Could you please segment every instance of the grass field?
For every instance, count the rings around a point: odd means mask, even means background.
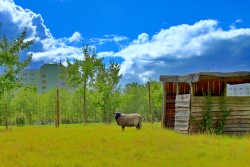
[[[22,166],[26,167],[33,166],[53,166],[58,167],[63,166],[67,167],[71,166],[75,167],[88,166],[110,166],[114,167],[119,166],[149,166],[158,167],[162,166],[166,167],[187,166],[219,166],[217,167],[226,166],[242,166],[240,167],[250,166],[250,137],[234,137],[206,135],[182,135],[169,130],[162,130],[159,124],[150,125],[144,123],[141,131],[138,131],[134,128],[126,128],[125,132],[122,132],[120,127],[114,124],[109,125],[99,124],[90,124],[86,126],[80,125],[62,125],[58,130],[53,126],[38,126],[18,128],[13,126],[9,131],[5,131],[3,126],[0,129],[0,166],[9,166],[7,167]]]

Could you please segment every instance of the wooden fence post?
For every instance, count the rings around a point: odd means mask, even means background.
[[[150,87],[150,81],[148,81],[148,90],[149,104],[150,116],[150,120],[153,125],[153,121],[152,110],[151,100]]]
[[[60,116],[59,105],[59,89],[57,89],[57,96],[56,100],[57,98],[56,102],[57,101],[56,105],[57,103],[56,108],[56,127],[59,128],[60,121],[60,117],[58,116]]]

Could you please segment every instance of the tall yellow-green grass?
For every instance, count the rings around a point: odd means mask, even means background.
[[[6,132],[2,126],[0,132],[0,166],[14,167],[15,166],[26,167],[53,166],[57,167],[64,166],[66,167],[97,166],[103,167],[130,166],[176,167],[181,166],[216,166],[220,167],[239,166],[243,167],[250,166],[250,140],[249,136],[241,137],[216,136],[210,135],[184,135],[168,130],[162,130],[159,123],[153,125],[144,123],[141,131],[138,131],[134,128],[126,128],[125,132],[122,132],[121,128],[114,124],[110,125],[98,124],[90,124],[86,126],[80,125],[66,125],[62,126],[58,129],[52,126],[41,126],[25,127],[21,128],[13,127]]]

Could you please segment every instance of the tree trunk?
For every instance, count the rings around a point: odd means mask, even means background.
[[[4,103],[4,108],[5,116],[6,126],[6,130],[8,130],[8,116],[7,105],[8,104]]]
[[[109,97],[106,97],[105,104],[104,103],[105,108],[105,112],[106,122],[105,120],[106,124],[109,124],[110,123],[109,116]]]
[[[105,120],[106,124],[109,124],[109,118],[108,120],[109,115],[108,117],[108,111],[106,106],[105,108],[105,118],[106,116]]]
[[[32,124],[32,115],[30,110],[29,115],[29,121],[31,127]]]
[[[87,123],[87,115],[86,100],[86,83],[84,83],[83,94],[83,119],[84,117],[83,121],[86,126]]]

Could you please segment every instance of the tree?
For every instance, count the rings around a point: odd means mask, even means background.
[[[0,37],[0,67],[4,70],[2,74],[0,74],[0,96],[1,96],[6,92],[8,92],[13,89],[19,86],[21,86],[20,85],[17,78],[18,73],[30,63],[32,58],[32,54],[28,55],[28,58],[22,61],[20,61],[20,51],[27,49],[29,49],[31,45],[35,42],[35,39],[30,40],[26,40],[27,31],[26,27],[21,34],[17,37],[18,38],[10,42],[9,40],[6,36]],[[8,125],[6,123],[6,129],[8,129]]]
[[[96,83],[96,87],[101,97],[102,97],[101,107],[104,114],[104,120],[106,123],[110,123],[111,121],[111,116],[112,114],[118,106],[118,99],[117,97],[119,89],[117,86],[122,76],[123,75],[119,74],[120,69],[120,65],[119,64],[114,62],[115,61],[110,61],[110,62],[107,69],[105,66],[105,64],[102,64],[99,69],[97,76]]]
[[[119,108],[120,111],[124,113],[132,113],[136,112],[141,114],[143,118],[144,119],[148,120],[150,116],[148,106],[148,93],[146,85],[142,85],[134,82],[132,83],[126,84],[123,90],[123,93],[121,99],[121,104]]]
[[[11,103],[14,95],[14,91],[12,89],[11,91],[3,93],[0,97],[0,118],[1,124],[5,124],[6,128],[7,129],[8,129],[8,125],[12,123],[12,119],[11,119],[15,113],[12,107]]]
[[[119,107],[119,110],[124,113],[131,113],[135,112],[140,113],[145,121],[149,120],[150,119],[150,115],[148,101],[148,85],[146,84],[142,85],[137,83],[132,83],[126,84],[124,88],[123,89],[122,94],[120,99],[121,103]],[[150,82],[152,111],[154,116],[155,121],[156,120],[161,120],[162,97],[162,86],[160,82],[155,81],[151,80]]]
[[[60,88],[62,89],[59,89],[59,93],[60,109],[60,118],[62,123],[64,123],[68,124],[74,122],[72,121],[73,115],[71,108],[70,110],[72,103],[72,99],[73,93],[68,90],[64,88]]]
[[[39,111],[38,115],[39,119],[43,125],[46,124],[54,124],[55,120],[56,106],[56,89],[53,89],[49,91],[39,95],[38,105],[39,107]]]
[[[30,63],[32,58],[32,54],[30,54],[26,60],[20,61],[20,51],[27,49],[29,49],[31,45],[35,42],[35,39],[30,40],[26,41],[25,38],[26,40],[27,29],[25,28],[21,34],[15,40],[11,41],[10,42],[6,36],[0,37],[0,65],[4,70],[4,71],[0,76],[0,94],[1,94],[6,91],[8,91],[19,86],[19,81],[18,83],[17,77],[18,73]]]
[[[96,57],[96,53],[95,50],[87,45],[88,46],[83,46],[83,60],[74,59],[71,63],[68,58],[67,61],[67,67],[63,67],[63,72],[69,85],[76,89],[79,89],[81,93],[82,91],[83,109],[83,120],[84,124],[87,124],[87,103],[86,105],[87,90],[89,86],[90,81],[94,78],[96,72],[102,61],[102,59]]]
[[[151,96],[152,110],[154,117],[154,119],[160,121],[158,120],[162,120],[161,119],[162,112],[161,114],[162,106],[162,86],[161,82],[154,81],[150,81],[151,89],[150,88],[151,92]]]
[[[12,101],[12,106],[13,106],[15,111],[18,112],[16,115],[18,117],[25,115],[30,126],[31,125],[32,125],[35,118],[34,118],[37,112],[37,105],[38,97],[37,90],[35,87],[28,85],[26,85],[15,91],[15,93],[14,97]]]

